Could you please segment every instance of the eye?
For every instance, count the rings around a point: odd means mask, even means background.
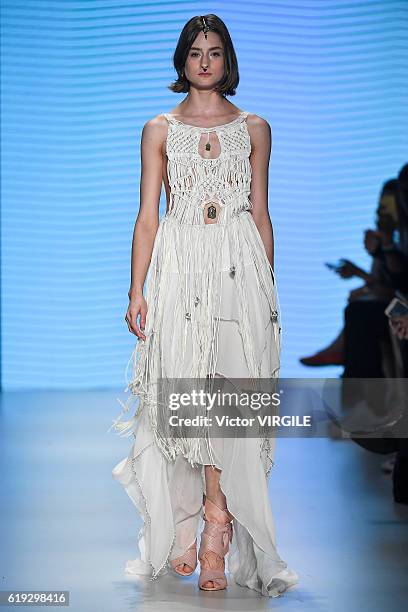
[[[200,54],[196,51],[193,52],[192,51],[190,55],[193,56],[199,55]]]

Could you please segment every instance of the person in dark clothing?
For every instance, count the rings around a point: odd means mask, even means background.
[[[343,378],[381,378],[385,375],[382,364],[383,358],[381,340],[386,340],[389,335],[389,326],[384,310],[390,301],[356,300],[347,305],[344,312],[345,330],[345,364]]]
[[[396,503],[408,504],[408,438],[402,436],[401,431],[406,432],[406,426],[408,406],[404,405],[404,410],[400,421],[390,429],[385,429],[382,437],[371,438],[351,437],[354,442],[366,449],[376,453],[385,454],[395,453],[395,460],[392,469],[392,484],[393,498]],[[402,300],[408,302],[408,163],[401,170],[398,176],[398,193],[399,226],[400,232],[398,249],[391,250],[392,256],[388,256],[394,280]],[[379,327],[374,329],[371,340],[367,338],[369,334],[369,323],[364,321],[360,311],[356,317],[360,319],[362,342],[368,351],[374,351],[363,359],[362,351],[357,347],[358,331],[352,337],[351,343],[355,341],[355,357],[360,350],[360,359],[365,363],[358,363],[356,359],[351,359],[351,365],[350,369],[354,375],[363,376],[379,376],[381,372],[381,358],[375,340],[377,336],[382,337],[385,332],[383,321],[379,312],[368,317],[372,325],[379,322]],[[400,352],[404,379],[408,377],[408,316],[387,318],[389,328],[399,339],[398,348]],[[405,427],[401,430],[401,420],[405,421]],[[347,315],[351,321],[353,315]]]
[[[408,504],[408,439],[400,437],[392,475],[393,485],[394,502]],[[402,225],[400,240],[401,247],[406,259],[402,264],[405,269],[405,275],[404,284],[408,282],[408,267],[407,263],[408,257],[408,164],[405,164],[398,174],[398,195],[400,206],[400,214]],[[404,317],[405,320],[399,324],[394,325],[391,319],[390,326],[393,332],[397,334],[400,340],[400,346],[401,354],[404,370],[404,377],[408,377],[408,317]],[[404,292],[408,301],[408,289],[405,284],[400,291]]]
[[[378,208],[377,232],[366,233],[366,245],[375,259],[376,272],[367,283],[358,299],[350,302],[345,309],[344,318],[344,330],[345,364],[343,378],[381,378],[386,376],[383,367],[382,341],[390,339],[390,333],[387,316],[384,311],[397,290],[403,292],[408,291],[408,218],[398,180],[391,180],[383,186],[395,195],[397,205],[399,238],[398,242],[394,242],[395,222],[389,213]],[[364,289],[368,299],[364,300]]]
[[[376,229],[366,229],[364,236],[364,247],[372,258],[371,268],[369,273],[347,259],[342,259],[342,265],[335,270],[342,278],[347,279],[354,277],[362,278],[364,285],[351,291],[348,298],[350,304],[358,300],[380,302],[386,304],[393,297],[395,289],[401,282],[398,265],[392,252],[392,240],[394,232],[399,229],[397,197],[398,184],[397,179],[390,179],[383,184],[377,209]],[[344,325],[335,340],[327,347],[311,356],[299,358],[301,363],[308,366],[337,365],[345,365],[345,330]],[[364,314],[364,307],[350,307],[345,315],[359,322]],[[368,307],[370,319],[375,316],[376,307]],[[349,338],[349,345],[353,341]]]

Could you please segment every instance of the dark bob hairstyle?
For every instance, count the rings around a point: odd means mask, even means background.
[[[204,17],[210,31],[214,32],[220,36],[224,51],[224,76],[220,83],[216,86],[216,90],[223,96],[229,95],[230,96],[235,95],[239,80],[238,64],[236,55],[230,35],[226,26],[220,18],[213,14],[206,14]],[[175,93],[184,93],[189,91],[190,85],[184,73],[184,68],[190,49],[199,33],[203,31],[203,25],[202,16],[194,16],[185,25],[182,30],[173,57],[173,61],[178,77],[168,88]]]

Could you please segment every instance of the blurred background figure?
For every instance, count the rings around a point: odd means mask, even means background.
[[[391,352],[389,327],[384,310],[396,291],[407,291],[407,269],[408,253],[406,236],[408,225],[407,218],[398,189],[398,179],[392,179],[383,184],[376,213],[376,228],[364,230],[364,247],[372,258],[371,270],[367,272],[357,265],[346,259],[341,259],[338,265],[329,265],[340,277],[346,279],[358,277],[365,281],[363,285],[350,292],[344,315],[344,325],[337,336],[327,347],[308,357],[301,358],[300,362],[306,366],[345,365],[343,377],[384,377],[390,370],[390,359],[384,369],[384,346],[388,346]]]
[[[397,375],[389,327],[385,309],[397,292],[408,292],[408,242],[406,238],[408,232],[407,217],[404,213],[404,207],[397,180],[391,180],[384,185],[377,213],[376,230],[366,230],[365,235],[365,248],[373,256],[372,272],[367,277],[363,286],[353,291],[344,313],[344,378],[378,378]]]
[[[343,259],[337,264],[326,264],[345,280],[356,276],[363,280],[363,285],[349,292],[347,305],[344,311],[344,324],[338,335],[327,347],[308,357],[301,358],[300,363],[309,366],[345,365],[341,378],[362,379],[362,384],[347,408],[343,405],[342,425],[352,441],[369,451],[390,456],[381,466],[383,472],[391,475],[394,502],[408,504],[408,439],[400,437],[406,432],[406,422],[408,418],[408,401],[401,399],[402,411],[395,420],[394,406],[387,405],[387,394],[384,386],[384,401],[379,400],[383,413],[374,417],[369,402],[365,402],[364,381],[368,378],[388,378],[392,386],[392,378],[408,379],[408,163],[400,169],[397,179],[388,180],[383,184],[376,213],[376,229],[366,229],[364,233],[364,247],[372,258],[370,272],[366,271],[351,261]],[[401,311],[395,317],[384,313],[394,298],[398,298]],[[367,424],[367,436],[369,426],[377,423],[375,437],[361,437],[361,429],[356,425]]]
[[[400,438],[396,440],[396,450],[392,472],[394,501],[401,503],[408,504],[408,438]],[[402,220],[400,242],[402,251],[405,255],[405,283],[408,283],[408,266],[407,262],[408,258],[408,164],[405,164],[398,175],[398,190],[399,214]],[[402,365],[402,376],[408,379],[408,314],[390,318],[389,323],[392,334],[397,338],[395,355],[396,359],[400,358]],[[405,300],[408,307],[408,288],[404,285],[405,292],[400,293],[401,299]]]

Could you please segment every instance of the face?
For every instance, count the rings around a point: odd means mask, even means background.
[[[379,229],[390,230],[398,228],[398,214],[397,209],[396,200],[394,195],[389,193],[383,193],[380,199],[379,205],[377,209],[377,225]]]
[[[184,68],[185,75],[191,85],[199,89],[212,89],[224,77],[224,53],[221,39],[218,34],[209,31],[206,39],[203,32],[200,32],[193,43],[189,51]]]

